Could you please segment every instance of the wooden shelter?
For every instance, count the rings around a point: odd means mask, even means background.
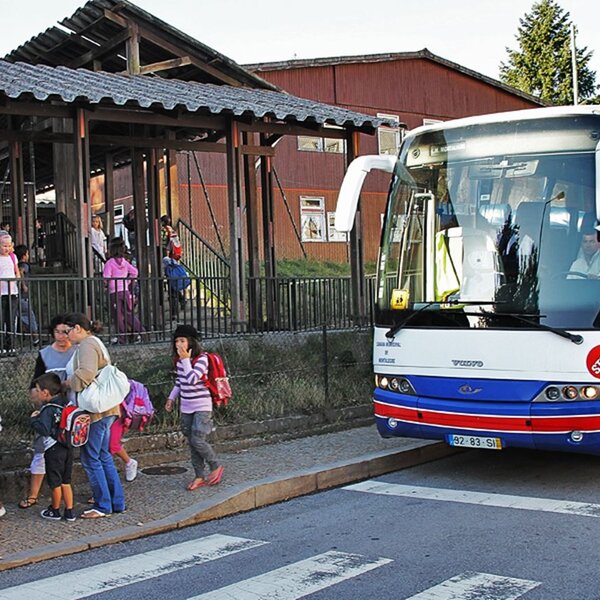
[[[229,226],[229,251],[233,321],[243,325],[251,311],[247,306],[245,276],[259,276],[259,246],[257,219],[262,215],[264,236],[262,241],[266,276],[275,276],[275,251],[272,216],[273,192],[271,160],[275,153],[274,142],[286,135],[318,135],[346,140],[348,162],[354,158],[358,133],[373,134],[383,121],[370,116],[285,94],[242,67],[128,2],[112,0],[92,0],[61,23],[67,30],[52,27],[0,60],[0,173],[4,173],[4,184],[10,181],[12,216],[17,242],[33,242],[36,192],[54,186],[58,209],[72,219],[78,235],[77,272],[82,278],[92,275],[92,257],[88,238],[91,221],[90,175],[104,172],[105,204],[110,215],[113,201],[113,174],[115,166],[128,162],[132,170],[138,262],[142,276],[160,274],[159,215],[165,212],[177,217],[178,205],[175,151],[182,149],[226,155]],[[362,279],[360,226],[353,240],[355,282]],[[358,316],[364,303],[358,282],[354,299]],[[257,195],[256,159],[260,162],[261,197]],[[256,296],[250,302],[262,302]]]

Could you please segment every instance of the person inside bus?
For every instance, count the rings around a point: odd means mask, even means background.
[[[600,279],[600,243],[598,242],[597,233],[583,233],[580,251],[576,259],[572,264],[569,270],[568,278],[576,278],[578,273],[584,275],[590,279]]]

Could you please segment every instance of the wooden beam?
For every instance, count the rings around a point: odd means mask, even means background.
[[[0,114],[8,115],[52,117],[61,118],[72,118],[74,113],[73,108],[62,105],[56,105],[48,103],[21,102],[9,101],[5,104],[0,103]]]
[[[202,152],[226,153],[226,144],[208,143],[200,141],[196,142],[192,141],[161,138],[149,138],[126,136],[92,135],[91,140],[91,144],[95,146],[134,146],[140,148],[161,148],[175,150],[190,150]]]
[[[139,73],[143,75],[171,69],[192,64],[192,59],[188,56],[183,56],[178,58],[162,61],[140,66]]]
[[[243,145],[239,148],[242,155],[260,156],[275,156],[275,148],[268,146]]]
[[[67,66],[71,68],[79,68],[100,58],[111,52],[116,47],[124,43],[130,38],[130,34],[129,30],[127,30],[119,33],[96,48],[87,52],[68,64]]]
[[[109,20],[127,29],[130,23],[124,18],[119,15],[108,9],[104,9],[104,17]]]
[[[39,131],[23,130],[25,131],[4,130],[0,130],[0,140],[25,142],[52,143],[73,143],[73,138],[70,134]]]
[[[100,121],[129,123],[159,125],[175,127],[179,128],[205,130],[225,130],[227,126],[227,121],[224,117],[218,116],[195,115],[194,113],[175,114],[172,116],[161,113],[142,110],[103,108],[98,107],[91,109],[90,116],[90,121]]]
[[[139,33],[141,37],[166,50],[171,53],[176,57],[182,57],[184,54],[184,50],[176,45],[171,43],[143,26],[139,26]],[[239,81],[225,74],[216,68],[207,63],[202,61],[196,57],[190,56],[191,63],[199,69],[221,82],[230,85],[238,87],[242,85]]]
[[[306,125],[298,125],[286,123],[272,123],[262,122],[244,123],[240,122],[239,126],[241,132],[249,131],[269,134],[288,135],[293,135],[316,136],[337,139],[345,139],[347,135],[347,129],[334,129],[320,125],[315,125],[313,128]]]

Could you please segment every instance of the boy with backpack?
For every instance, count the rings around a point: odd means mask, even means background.
[[[65,520],[71,522],[76,521],[73,512],[73,493],[71,485],[71,478],[73,462],[73,448],[58,441],[60,437],[60,427],[63,410],[68,403],[66,397],[62,395],[60,378],[55,373],[49,372],[42,375],[34,381],[39,400],[42,404],[41,408],[31,413],[31,426],[37,434],[33,445],[36,451],[44,452],[45,466],[48,485],[51,489],[52,500],[51,505],[40,513],[42,518],[52,520]],[[60,507],[63,500],[65,508],[61,518]]]
[[[179,310],[185,311],[186,301],[186,290],[191,284],[191,280],[185,268],[178,261],[166,255],[163,259],[163,267],[165,276],[167,281],[169,296],[169,301],[171,309],[171,317],[176,320],[179,318]]]

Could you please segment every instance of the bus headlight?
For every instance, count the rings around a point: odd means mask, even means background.
[[[546,396],[548,400],[553,401],[560,399],[560,391],[557,387],[553,386],[552,387],[548,387],[546,390]]]
[[[585,386],[581,388],[581,397],[588,400],[592,400],[597,398],[599,393],[598,387],[594,386]]]
[[[579,394],[578,389],[574,386],[566,386],[562,389],[562,393],[565,398],[569,400],[573,400],[578,398]]]

